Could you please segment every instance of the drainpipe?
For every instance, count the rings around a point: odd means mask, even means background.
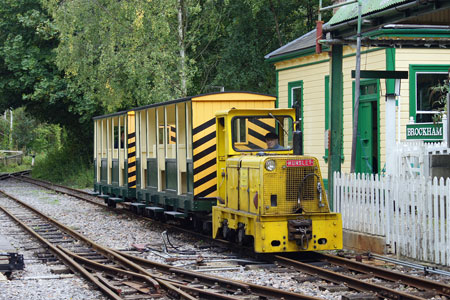
[[[449,90],[447,94],[447,108],[445,113],[447,114],[447,131],[446,135],[447,141],[447,148],[450,148],[450,117],[449,113],[450,105],[450,68],[448,71],[448,78]]]
[[[351,168],[350,172],[353,173],[355,172],[356,150],[357,133],[358,125],[359,102],[360,94],[360,67],[361,45],[361,16],[362,4],[361,0],[358,0],[358,12],[357,35],[357,39],[356,60],[355,83],[355,104],[354,109],[353,130],[352,141],[351,164]]]

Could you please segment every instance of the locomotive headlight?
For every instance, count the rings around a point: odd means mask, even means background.
[[[271,171],[275,170],[276,166],[276,164],[274,160],[267,160],[265,163],[265,167],[267,171]]]

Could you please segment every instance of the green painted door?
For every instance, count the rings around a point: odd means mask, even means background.
[[[373,121],[372,116],[372,106],[370,102],[361,102],[359,107],[358,126],[357,147],[357,151],[355,169],[357,173],[372,173],[373,159],[373,148],[374,138],[372,128]]]
[[[357,147],[355,167],[356,173],[378,173],[379,149],[379,111],[378,107],[379,103],[378,81],[371,80],[369,81],[361,81],[361,92],[358,117]]]

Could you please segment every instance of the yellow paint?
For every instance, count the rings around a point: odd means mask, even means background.
[[[233,93],[226,92],[194,97],[192,99],[192,128],[194,131],[200,126],[215,119],[215,115],[217,111],[227,110],[232,107],[237,108],[274,108],[276,98],[272,96],[241,92]],[[208,151],[212,147],[217,146],[217,138],[213,138],[204,142],[193,149],[193,153],[194,157],[204,151]],[[215,185],[219,184],[222,179],[219,169],[219,176],[202,184],[194,189],[194,196],[202,192]],[[211,125],[198,132],[194,133],[193,138],[193,143],[216,131],[216,124],[211,123]],[[195,169],[210,161],[216,157],[216,150],[209,153],[200,159],[194,160],[193,164]],[[194,182],[210,174],[210,170],[217,170],[217,167],[214,163],[213,169],[209,168],[197,174],[194,174]],[[216,191],[206,196],[210,197],[216,197]]]
[[[294,220],[298,217],[294,215],[288,215],[272,217],[266,217],[220,206],[213,206],[213,238],[219,238],[217,234],[220,227],[224,220],[227,220],[229,228],[233,229],[237,229],[239,223],[245,224],[245,234],[250,235],[254,237],[254,251],[258,253],[287,252],[309,251],[332,250],[342,249],[343,245],[342,230],[342,222],[341,215],[337,213],[317,214],[308,215],[304,218],[312,220],[312,234],[313,238],[308,242],[308,247],[304,250],[296,241],[288,240],[288,220]],[[321,244],[318,243],[319,239],[327,239],[327,244]],[[276,245],[277,240],[280,244]],[[276,246],[272,245],[273,241]]]
[[[246,235],[254,236],[254,251],[259,252],[279,252],[325,250],[342,248],[342,223],[340,214],[331,213],[329,207],[320,171],[318,160],[310,156],[294,156],[291,151],[284,151],[272,156],[269,151],[264,155],[256,155],[252,153],[236,152],[231,146],[232,140],[231,119],[240,116],[266,116],[270,113],[275,116],[279,115],[295,117],[294,109],[233,109],[217,113],[217,128],[221,138],[217,140],[218,156],[218,170],[217,175],[221,182],[218,186],[218,196],[222,201],[218,201],[217,206],[213,207],[213,236],[216,237],[220,230],[226,227],[236,231],[243,227]],[[307,245],[302,246],[298,238],[289,237],[288,220],[312,220],[312,235]],[[267,160],[275,161],[275,169],[270,171],[265,168]],[[319,244],[319,239],[327,241]],[[292,166],[293,162],[300,165]],[[321,193],[317,187],[322,187]]]
[[[135,134],[136,134],[135,125],[135,111],[129,111],[127,114],[127,123],[128,125],[127,130],[129,138],[128,139],[128,144],[137,142],[136,141]],[[136,175],[131,175],[132,173],[136,173],[136,165],[129,167],[128,168],[128,183],[134,183],[134,185],[128,187],[131,188],[136,188]],[[136,148],[135,146],[133,147],[129,147],[128,150],[128,164],[135,163],[136,161]],[[130,156],[133,152],[134,154],[135,155]]]
[[[264,95],[258,94],[237,92],[235,93],[230,93],[220,93],[208,95],[193,97],[192,100],[193,102],[204,101],[209,101],[213,102],[220,101],[220,102],[227,101],[235,101],[239,102],[244,101],[258,101],[262,102],[264,101],[273,102],[275,100],[273,96]]]

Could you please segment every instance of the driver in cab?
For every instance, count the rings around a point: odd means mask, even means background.
[[[270,132],[265,135],[265,141],[267,145],[267,149],[270,150],[285,150],[285,148],[280,145],[279,144],[278,139],[278,135],[272,132]]]

